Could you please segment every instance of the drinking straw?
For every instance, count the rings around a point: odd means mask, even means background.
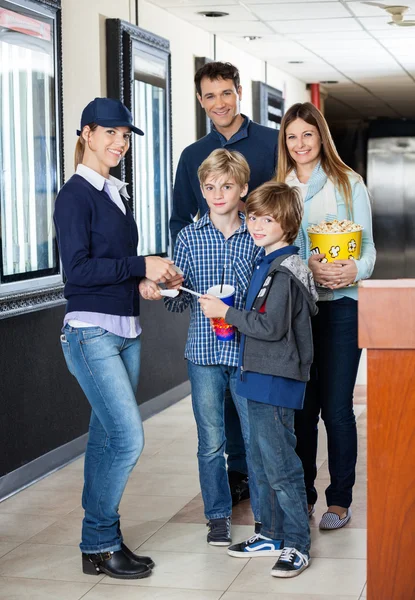
[[[222,293],[224,282],[225,268],[225,264],[223,267],[221,279],[220,289],[220,293]]]

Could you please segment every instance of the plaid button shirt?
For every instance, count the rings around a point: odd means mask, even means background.
[[[206,293],[209,287],[221,283],[222,273],[224,269],[224,284],[232,285],[235,289],[235,309],[243,309],[254,265],[258,257],[263,254],[263,249],[256,247],[247,229],[244,215],[240,213],[242,224],[228,239],[212,224],[208,212],[200,220],[184,228],[177,237],[174,255],[175,265],[181,268],[184,274],[184,286],[200,293]],[[239,350],[239,334],[231,341],[219,341],[211,327],[209,319],[204,316],[197,297],[182,291],[176,299],[164,299],[167,309],[173,312],[182,312],[190,306],[191,317],[184,357],[196,364],[237,366]]]

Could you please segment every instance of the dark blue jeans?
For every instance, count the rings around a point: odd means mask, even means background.
[[[310,536],[303,471],[301,462],[295,451],[296,439],[294,432],[294,409],[285,408],[248,400],[248,411],[250,434],[250,453],[253,470],[256,476],[259,494],[259,509],[262,523],[261,532],[264,536],[277,540],[283,540],[285,546],[294,547],[304,554],[309,554]]]
[[[357,330],[357,301],[349,298],[342,298],[338,300],[318,303],[319,313],[312,319],[314,347],[314,362],[311,369],[310,381],[307,385],[303,410],[296,411],[295,428],[297,439],[297,452],[303,464],[308,504],[316,504],[317,494],[314,484],[317,472],[316,466],[317,444],[317,428],[320,412],[326,428],[328,444],[328,461],[330,476],[330,484],[326,490],[327,506],[336,505],[348,508],[352,501],[352,489],[355,482],[355,468],[357,457],[357,438],[356,423],[353,408],[353,394],[361,352],[358,347]]]
[[[227,389],[225,395],[225,402],[224,406],[225,416],[225,424],[226,446],[225,450],[227,457],[228,472],[238,472],[247,475],[248,471],[246,456],[246,451],[240,424],[239,416],[229,389]]]

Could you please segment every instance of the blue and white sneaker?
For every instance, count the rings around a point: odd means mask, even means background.
[[[309,566],[309,557],[303,554],[294,548],[284,547],[278,560],[271,571],[271,576],[284,578],[293,577],[298,575]]]
[[[260,534],[255,534],[247,540],[229,547],[227,551],[230,556],[246,558],[269,556],[280,556],[283,548],[283,540],[275,540],[265,537]]]

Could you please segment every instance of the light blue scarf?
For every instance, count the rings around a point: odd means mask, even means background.
[[[312,199],[323,188],[327,181],[327,176],[322,167],[320,161],[315,167],[309,179],[307,193],[303,203],[306,203]],[[307,255],[306,248],[307,250],[308,238],[305,229],[308,225],[308,223],[302,223],[295,243],[299,248],[299,254],[302,259],[306,260]],[[288,175],[286,182],[290,185],[296,185],[293,182],[294,177],[297,178],[295,170]]]

